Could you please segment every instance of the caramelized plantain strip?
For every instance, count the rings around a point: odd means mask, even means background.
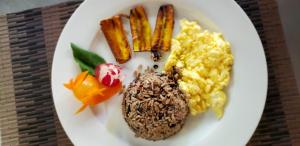
[[[158,51],[160,49],[161,45],[161,38],[163,35],[162,31],[163,33],[164,19],[164,14],[163,9],[165,9],[161,6],[159,9],[157,16],[155,28],[152,39],[151,48],[152,51]]]
[[[110,44],[109,45],[116,60],[118,62],[121,64],[127,62],[131,57],[130,51],[130,47],[124,30],[122,21],[120,16],[118,15],[116,15],[111,18],[103,20],[100,23],[102,32],[103,32],[108,44]]]
[[[117,15],[118,16],[113,16],[113,21],[115,28],[115,33],[116,39],[119,44],[120,54],[119,61],[117,62],[122,63],[124,63],[130,59],[131,58],[130,49],[129,43],[125,33],[121,17]]]
[[[142,31],[141,35],[143,39],[143,43],[144,45],[142,49],[142,51],[150,51],[151,49],[151,27],[149,22],[148,19],[147,15],[143,7],[142,6],[138,6],[137,8],[136,6],[136,11],[139,16],[142,28],[141,31]]]
[[[113,54],[115,57],[118,62],[118,60],[117,59],[119,55],[117,54],[120,54],[119,47],[119,43],[118,45],[115,38],[115,34],[114,25],[112,19],[105,19],[100,22],[101,29],[107,41],[107,42],[111,49]]]
[[[135,9],[131,9],[130,12],[130,24],[132,37],[133,43],[133,49],[136,53],[136,51],[140,51],[141,41],[140,37],[139,39],[139,34],[138,34],[140,27],[136,13]]]
[[[150,51],[151,49],[151,29],[150,24],[147,17],[145,10],[143,6],[136,6],[135,8],[131,9],[130,14],[130,22],[131,30],[133,41],[133,50],[136,51]]]
[[[169,50],[171,46],[171,41],[173,33],[174,23],[174,10],[173,5],[165,5],[164,10],[165,17],[164,26],[162,42],[162,45],[161,50],[165,51],[169,51]]]
[[[173,32],[174,24],[174,10],[173,5],[169,4],[167,5],[162,5],[159,9],[157,16],[156,24],[152,40],[152,46],[151,50],[153,51],[158,50],[167,51],[170,49],[172,36]]]

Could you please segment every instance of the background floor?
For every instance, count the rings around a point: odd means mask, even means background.
[[[279,10],[286,40],[290,55],[291,55],[291,60],[294,68],[294,72],[296,76],[299,90],[300,92],[300,36],[300,27],[299,29],[300,23],[300,0],[276,0],[278,4]],[[62,2],[67,1],[71,1],[69,0],[0,0],[0,15],[2,15],[8,13],[20,11],[27,9],[44,6]],[[274,35],[276,35],[276,32],[274,32]]]

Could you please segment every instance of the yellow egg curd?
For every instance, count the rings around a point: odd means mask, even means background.
[[[233,56],[230,47],[230,43],[225,40],[224,39],[221,33],[211,32],[204,30],[194,21],[189,21],[184,19],[180,21],[181,32],[172,40],[171,53],[166,62],[164,67],[164,71],[168,72],[172,71],[173,66],[179,70],[180,79],[177,81],[182,92],[184,92],[188,100],[189,107],[192,115],[196,115],[206,111],[211,107],[217,117],[220,118],[223,116],[225,106],[228,98],[224,92],[224,88],[228,85],[230,78],[230,74],[233,62]]]

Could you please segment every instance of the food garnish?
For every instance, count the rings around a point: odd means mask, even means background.
[[[104,85],[108,86],[109,87],[115,86],[120,83],[122,79],[121,72],[121,68],[120,66],[109,63],[107,64],[101,64],[96,67],[96,76],[99,81]]]
[[[180,76],[179,80],[177,81],[181,90],[185,93],[188,98],[189,107],[192,115],[195,115],[207,111],[210,107],[214,111],[216,116],[219,118],[223,117],[224,110],[227,100],[226,94],[224,92],[224,88],[228,85],[230,78],[230,73],[233,62],[233,56],[231,53],[230,44],[223,37],[221,33],[210,32],[201,28],[196,22],[184,19],[180,21],[181,31],[172,41],[171,53],[163,69],[167,72],[171,72],[175,66]]]
[[[76,80],[72,79],[67,83],[63,85],[70,90],[72,90],[76,98],[81,101],[83,105],[76,111],[76,115],[77,114],[81,112],[88,106],[93,106],[108,99],[114,95],[119,92],[122,86],[120,82],[114,86],[112,87],[107,87],[99,82],[98,81],[95,77],[89,74],[88,75],[88,71],[86,71],[81,73],[74,79]]]
[[[167,5],[162,5],[159,9],[157,16],[156,24],[151,44],[152,46],[151,50],[154,52],[157,51],[167,51],[170,49],[172,36],[173,32],[174,24],[174,10],[173,5],[169,4]]]
[[[148,20],[147,15],[145,11],[143,6],[136,6],[136,7],[130,10],[130,23],[131,31],[133,42],[133,49],[135,52],[144,51],[150,51],[151,49],[151,29],[150,24]]]
[[[76,111],[76,115],[81,112],[88,106],[93,106],[111,97],[120,91],[122,87],[121,80],[120,78],[116,79],[115,77],[120,75],[121,69],[119,66],[111,64],[112,63],[104,64],[105,60],[101,57],[94,53],[83,49],[71,42],[71,47],[73,52],[74,60],[78,63],[80,67],[83,72],[78,75],[75,79],[71,79],[69,83],[64,84],[65,87],[73,91],[76,98],[81,101],[83,105]],[[105,76],[100,83],[98,79],[102,74],[106,66],[108,66],[107,74],[112,74],[112,76]],[[108,82],[110,79],[112,82]],[[97,77],[96,79],[95,74]],[[96,74],[95,72],[96,69]]]
[[[86,107],[91,104],[97,104],[92,102],[93,100],[94,99],[103,96],[103,90],[105,90],[105,88],[100,88],[99,82],[98,82],[96,78],[90,75],[89,75],[87,71],[85,71],[78,75],[75,80],[71,79],[69,83],[63,85],[67,88],[73,91],[74,94],[76,98],[80,100],[82,103],[83,104],[81,108],[78,109],[76,113],[80,113]]]
[[[94,75],[95,75],[95,72],[94,72],[97,65],[105,63],[105,60],[103,58],[96,54],[92,52],[86,50],[73,43],[71,43],[72,53],[73,51],[73,56],[75,60],[79,65],[82,71],[88,71],[89,74]]]
[[[130,47],[125,33],[121,16],[117,15],[111,18],[103,20],[100,23],[102,32],[103,32],[106,39],[117,62],[121,64],[127,62],[131,57],[130,51]]]

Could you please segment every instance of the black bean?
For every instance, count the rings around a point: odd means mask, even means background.
[[[158,61],[160,59],[161,55],[159,52],[160,51],[155,50],[150,52],[153,52],[151,54],[153,61]]]
[[[143,113],[143,107],[142,109],[141,104],[138,104],[137,108],[136,109],[139,113]]]
[[[128,113],[131,112],[130,105],[127,106],[127,110],[126,114],[130,114]]]
[[[177,124],[173,124],[169,125],[170,128],[174,128],[176,125]]]
[[[163,113],[159,113],[158,115],[159,119],[160,121],[164,115]]]

